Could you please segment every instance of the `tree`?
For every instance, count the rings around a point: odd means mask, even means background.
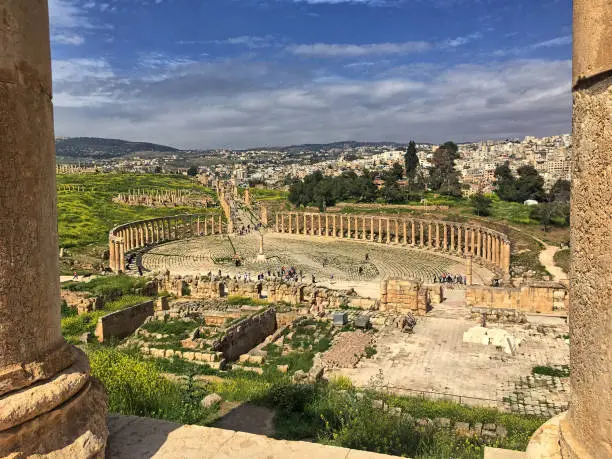
[[[505,201],[516,201],[517,191],[516,184],[516,180],[509,166],[509,162],[506,161],[504,164],[497,166],[494,173],[495,181],[495,191],[499,198]]]
[[[459,173],[455,168],[455,160],[459,158],[458,149],[457,145],[453,142],[446,142],[439,147],[434,154],[432,160],[433,166],[430,172],[429,181],[429,185],[431,189],[445,195],[456,196],[461,196],[461,185],[459,179]]]
[[[415,142],[411,140],[409,143],[407,150],[404,157],[406,174],[409,184],[409,189],[412,191],[418,167],[419,167],[419,160],[417,155],[417,151]]]
[[[198,173],[198,168],[195,166],[191,166],[187,171],[187,175],[193,177],[197,175]]]
[[[544,231],[548,232],[552,224],[555,217],[559,216],[559,210],[555,203],[548,202],[544,202],[537,205],[532,208],[530,213],[530,217],[539,221],[544,227]]]
[[[480,192],[472,196],[470,200],[475,214],[481,216],[490,216],[490,208],[492,201],[492,199],[486,196],[481,192]]]
[[[544,185],[544,180],[534,167],[530,165],[524,165],[517,170],[518,174],[518,177],[516,181],[516,200],[519,202],[524,202],[525,200],[532,199],[540,201],[544,199],[545,195],[543,187]]]
[[[571,194],[571,184],[568,180],[560,179],[553,184],[550,192],[551,200],[557,202],[569,202]]]

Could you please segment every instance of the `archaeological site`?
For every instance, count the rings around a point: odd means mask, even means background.
[[[0,458],[381,458],[385,457],[462,458],[612,459],[612,33],[612,6],[609,0],[573,0],[573,145],[569,249],[559,248],[545,230],[464,209],[458,196],[439,205],[338,202],[328,205],[294,205],[285,192],[245,183],[239,166],[230,177],[191,171],[172,154],[178,173],[162,173],[156,155],[150,170],[133,174],[103,170],[108,164],[55,164],[51,61],[53,0],[0,0],[0,100],[0,148],[0,365]],[[567,272],[558,261],[562,251],[569,251]],[[141,152],[132,153],[141,169]]]

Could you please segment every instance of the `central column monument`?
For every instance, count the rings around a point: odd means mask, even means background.
[[[57,213],[50,48],[48,4],[46,0],[1,0],[0,5],[0,148],[3,164],[0,168],[0,457],[24,457],[34,455],[48,455],[79,458],[103,457],[108,433],[106,425],[106,398],[100,385],[91,379],[88,359],[83,352],[67,344],[61,334],[60,324]]]

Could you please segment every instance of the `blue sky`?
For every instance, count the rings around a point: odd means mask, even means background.
[[[565,0],[76,0],[49,0],[51,18],[56,136],[98,136],[157,142],[185,148],[243,147],[346,140],[444,142],[533,135],[542,136],[569,132],[571,115],[571,1]]]

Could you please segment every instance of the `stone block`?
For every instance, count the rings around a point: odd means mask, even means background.
[[[470,427],[469,423],[463,422],[456,422],[454,427],[455,431],[458,435],[467,436],[471,435],[470,434]]]
[[[371,326],[370,320],[369,316],[363,315],[359,315],[354,321],[354,326],[357,328],[365,329],[369,329]]]
[[[348,314],[345,312],[337,312],[333,314],[333,325],[336,326],[342,326],[347,324],[348,322]]]
[[[289,365],[277,365],[277,370],[282,373],[287,373],[289,368]]]
[[[216,404],[221,403],[223,399],[219,394],[213,393],[214,394],[210,394],[203,398],[201,402],[201,406],[205,409],[209,408]]]

